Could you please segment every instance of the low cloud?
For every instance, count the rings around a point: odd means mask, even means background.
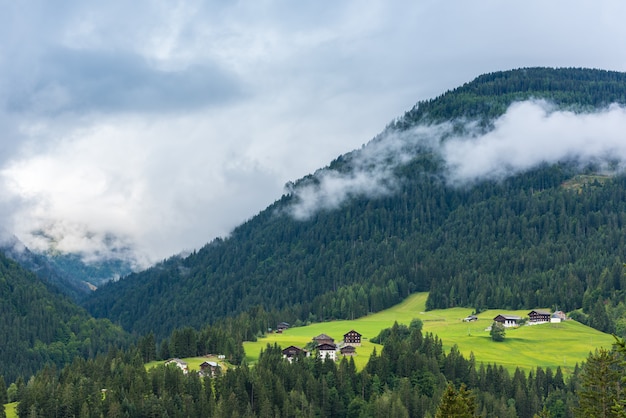
[[[394,171],[415,157],[416,153],[426,150],[440,155],[446,167],[442,177],[450,186],[463,186],[484,180],[498,180],[527,171],[545,163],[556,163],[562,161],[577,161],[583,164],[591,162],[608,165],[626,161],[626,108],[616,105],[591,113],[577,113],[570,111],[557,110],[549,102],[532,100],[512,104],[505,114],[495,121],[493,129],[486,133],[481,133],[473,122],[465,122],[464,136],[454,136],[451,124],[420,126],[401,133],[389,131],[381,135],[365,147],[346,156],[352,170],[336,170],[327,168],[316,173],[312,179],[288,191],[296,198],[290,209],[291,215],[297,219],[306,219],[320,210],[335,209],[351,197],[360,196],[375,198],[392,193],[397,189],[399,181]]]
[[[602,111],[591,113],[578,113],[554,110],[553,106],[543,101],[528,101],[513,104],[504,115],[495,122],[495,128],[487,134],[471,138],[458,137],[445,141],[441,149],[442,154],[448,165],[448,178],[451,183],[463,183],[486,179],[499,179],[531,169],[543,163],[554,163],[567,160],[579,160],[583,162],[622,161],[626,160],[626,108],[614,105]]]

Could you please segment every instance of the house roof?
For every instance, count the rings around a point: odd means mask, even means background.
[[[336,349],[336,345],[334,344],[330,344],[324,343],[326,344],[322,344],[317,347],[318,350],[327,351],[335,351]]]
[[[334,341],[334,339],[326,334],[321,334],[313,338],[313,340],[329,340]]]
[[[350,345],[346,345],[340,349],[341,353],[350,352],[355,352],[356,350],[356,348]]]
[[[293,353],[305,352],[307,351],[297,346],[292,345],[282,350],[283,355],[284,354]]]
[[[500,317],[506,320],[521,320],[521,317],[519,316],[513,315],[499,314],[493,319],[495,320]]]
[[[551,315],[551,312],[546,311],[542,310],[534,310],[528,313],[529,316],[534,313],[541,315]]]
[[[216,367],[219,365],[215,362],[205,361],[201,364],[200,363],[200,367]]]
[[[352,329],[353,330],[351,330],[345,334],[343,335],[345,336],[349,334],[354,333],[359,336],[362,336],[362,334],[361,334],[356,331]]]

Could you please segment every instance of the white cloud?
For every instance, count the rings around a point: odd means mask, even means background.
[[[140,0],[132,3],[116,0],[98,3],[69,0],[50,2],[28,0],[0,4],[0,187],[0,213],[5,227],[31,246],[40,244],[43,229],[64,249],[87,248],[103,252],[111,245],[111,235],[155,261],[187,248],[195,248],[228,231],[278,198],[286,181],[295,180],[327,164],[330,160],[368,141],[390,121],[420,100],[434,97],[485,72],[527,66],[582,66],[626,70],[626,60],[620,53],[626,29],[620,20],[626,10],[624,2],[571,1],[508,3],[485,0],[477,3],[453,2],[370,1],[291,3],[271,0],[247,2]],[[326,184],[347,192],[371,192],[394,188],[363,171],[351,178],[327,177]]]
[[[493,130],[485,134],[480,134],[472,121],[466,122],[465,136],[452,136],[453,129],[450,123],[428,126],[421,125],[401,133],[388,131],[362,149],[354,152],[345,158],[351,170],[324,169],[317,172],[313,180],[289,190],[295,197],[295,202],[290,208],[290,214],[297,219],[306,219],[321,210],[336,209],[349,198],[357,196],[375,198],[397,191],[398,180],[394,170],[410,161],[419,152],[427,151],[440,155],[447,169],[441,176],[451,185],[462,186],[485,180],[499,180],[535,168],[541,164],[574,161],[584,165],[592,162],[603,165],[607,168],[617,163],[623,167],[626,160],[626,108],[616,105],[591,113],[576,113],[558,110],[544,101],[530,101],[513,103],[505,114],[495,121]]]
[[[554,163],[567,160],[596,161],[605,161],[611,159],[626,161],[626,109],[615,105],[604,111],[580,114],[567,111],[555,111],[545,102],[528,101],[512,105],[504,116],[497,120],[493,131],[477,138],[456,138],[446,141],[442,151],[449,168],[449,177],[452,182],[464,182],[492,178],[498,179],[533,168],[542,163]]]

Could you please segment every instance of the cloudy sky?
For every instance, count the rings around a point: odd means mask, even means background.
[[[197,248],[257,213],[282,195],[284,185],[328,164],[332,159],[369,141],[392,120],[421,100],[432,98],[486,72],[529,66],[588,67],[625,71],[626,3],[619,1],[378,1],[132,1],[0,1],[0,218],[3,226],[31,247],[40,250],[52,244],[60,250],[102,254],[119,247],[132,247],[144,261],[155,261],[187,249]]]

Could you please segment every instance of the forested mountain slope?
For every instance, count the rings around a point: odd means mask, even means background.
[[[351,318],[388,307],[415,291],[430,291],[428,308],[456,306],[515,308],[554,306],[567,311],[584,305],[587,313],[597,307],[615,307],[626,284],[622,267],[626,252],[626,181],[617,158],[583,158],[577,156],[536,164],[502,176],[478,178],[463,184],[449,175],[451,167],[441,148],[459,135],[472,139],[494,130],[511,104],[519,100],[544,99],[555,109],[568,110],[567,116],[600,111],[613,103],[626,104],[626,74],[596,70],[531,68],[485,75],[435,99],[421,103],[385,128],[384,132],[361,149],[339,157],[327,167],[290,185],[281,199],[239,227],[227,239],[217,239],[185,258],[174,257],[148,270],[100,288],[85,305],[96,316],[107,317],[134,332],[154,331],[160,338],[181,325],[196,326],[260,306],[280,312],[286,321]],[[616,322],[593,325],[606,331]]]
[[[111,345],[123,347],[128,345],[130,338],[121,328],[112,324],[107,320],[93,318],[82,308],[73,303],[67,296],[60,294],[58,290],[45,284],[31,272],[25,270],[0,252],[0,373],[8,382],[12,382],[19,376],[27,378],[48,363],[59,365],[67,364],[76,355],[86,358],[107,351]]]

